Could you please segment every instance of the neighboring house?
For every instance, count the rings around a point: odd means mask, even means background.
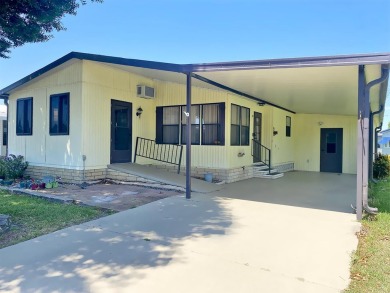
[[[0,105],[0,150],[0,154],[1,156],[5,156],[6,155],[7,145],[7,106],[5,105]]]
[[[388,129],[380,132],[379,135],[378,143],[382,154],[386,155],[390,155],[390,129]]]
[[[182,65],[120,58],[72,52],[0,91],[1,98],[9,101],[9,153],[23,155],[30,164],[29,171],[45,172],[61,176],[64,180],[77,181],[106,177],[107,164],[133,161],[135,150],[149,147],[136,144],[137,136],[157,141],[150,153],[161,157],[172,150],[161,146],[184,144],[187,129],[186,103],[192,103],[190,119],[192,147],[191,164],[194,175],[211,171],[218,177],[229,182],[253,177],[253,162],[263,161],[280,171],[294,170],[358,174],[358,194],[367,189],[367,171],[370,160],[366,150],[373,147],[373,131],[383,121],[383,112],[370,117],[384,105],[386,97],[388,65],[390,61],[390,54],[375,54],[266,60]],[[167,164],[137,156],[137,164]],[[181,165],[185,166],[186,147]],[[271,161],[265,156],[271,152]]]

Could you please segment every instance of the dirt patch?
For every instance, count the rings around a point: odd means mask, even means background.
[[[117,211],[122,211],[142,205],[171,196],[180,194],[180,191],[175,191],[160,189],[154,187],[140,186],[128,184],[118,184],[107,182],[90,185],[60,184],[59,188],[37,190],[33,193],[49,197],[52,199],[58,199],[66,201],[73,201],[77,203],[109,209]]]

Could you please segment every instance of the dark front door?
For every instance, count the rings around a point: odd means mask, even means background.
[[[343,153],[342,155],[343,147],[343,128],[323,128],[321,130],[320,153],[320,172],[327,172],[342,173],[342,165]]]
[[[131,103],[113,100],[111,100],[111,156],[110,163],[118,163],[131,162],[131,153],[132,131],[132,105]]]
[[[253,126],[253,130],[252,137],[253,139],[258,141],[261,145],[261,138],[262,118],[262,114],[257,112],[254,112]],[[255,163],[260,161],[261,152],[260,147],[258,144],[254,143],[253,146],[253,154],[254,154],[253,158],[253,162]]]

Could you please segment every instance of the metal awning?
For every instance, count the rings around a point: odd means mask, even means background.
[[[358,65],[365,65],[367,82],[380,77],[382,64],[390,64],[390,53],[295,58],[260,60],[180,65],[168,63],[121,58],[76,52],[72,52],[29,75],[0,91],[0,95],[8,94],[17,88],[45,75],[51,70],[67,62],[77,59],[99,62],[153,79],[178,83],[186,85],[186,73],[190,72],[199,76],[202,80],[193,78],[192,86],[222,90],[231,89],[245,97],[267,102],[273,105],[298,113],[303,113],[337,115],[357,115],[357,97]],[[372,111],[378,110],[382,99],[384,103],[387,84],[375,87],[371,90],[372,104]],[[214,84],[224,86],[219,87]]]

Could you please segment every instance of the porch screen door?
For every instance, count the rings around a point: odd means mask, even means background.
[[[262,114],[258,112],[254,112],[253,126],[253,130],[252,137],[253,139],[258,141],[261,145],[261,138],[262,118]],[[261,155],[261,151],[259,146],[257,145],[259,144],[255,144],[253,145],[254,151],[253,149],[254,153],[260,154],[257,156],[253,156],[253,163],[259,162],[260,161],[259,159]]]

